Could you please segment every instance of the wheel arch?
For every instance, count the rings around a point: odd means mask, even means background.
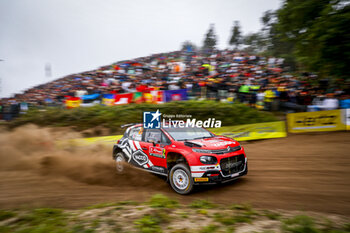
[[[190,170],[190,166],[185,156],[184,157],[181,153],[173,152],[169,152],[167,155],[166,161],[167,163],[167,167],[168,171],[170,171],[172,167],[179,163],[183,163],[187,165]]]
[[[115,159],[117,153],[122,152],[122,149],[120,148],[116,145],[114,145],[113,150],[113,159]]]

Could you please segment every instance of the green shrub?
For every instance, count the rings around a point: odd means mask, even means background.
[[[204,215],[208,215],[208,211],[205,209],[198,209],[197,212],[197,214]]]
[[[178,202],[175,200],[173,200],[168,197],[161,194],[157,194],[152,196],[149,202],[149,205],[153,208],[174,208],[178,206]]]
[[[16,219],[15,225],[11,226],[14,230],[13,232],[39,233],[43,233],[50,232],[57,233],[66,232],[69,230],[67,221],[67,217],[62,210],[58,209],[44,208],[36,209],[30,212],[25,214],[19,215],[17,221]]]
[[[159,225],[160,223],[159,219],[154,216],[150,215],[146,215],[141,218],[135,221],[136,227],[141,231],[139,232],[148,233],[152,233],[161,232],[161,229]]]
[[[200,233],[209,233],[216,232],[218,227],[216,225],[212,224],[209,225],[204,227],[200,230]]]
[[[344,225],[344,230],[350,232],[350,223],[348,223]]]
[[[221,223],[221,224],[229,226],[230,225],[234,225],[236,223],[235,219],[231,216],[223,216],[223,215],[219,213],[215,213],[214,216],[215,221]]]
[[[321,233],[321,231],[316,228],[313,220],[311,217],[303,215],[299,215],[292,218],[285,220],[284,221],[284,225],[283,223],[282,228],[285,232],[300,233]]]
[[[4,210],[0,210],[0,221],[2,221],[13,217],[17,215],[13,212]]]
[[[251,211],[252,209],[251,205],[249,204],[234,204],[230,206],[230,209],[236,210],[240,210]]]

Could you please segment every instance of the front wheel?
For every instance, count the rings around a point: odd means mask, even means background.
[[[170,184],[174,191],[180,194],[187,194],[191,192],[193,188],[193,183],[194,183],[190,172],[188,167],[184,164],[180,163],[181,164],[178,164],[173,167],[172,168],[170,172]]]
[[[122,173],[124,171],[125,163],[126,162],[124,154],[122,152],[118,152],[115,156],[116,166],[116,170],[118,173]]]

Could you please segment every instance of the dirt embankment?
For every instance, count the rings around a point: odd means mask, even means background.
[[[249,175],[236,181],[222,185],[200,187],[192,194],[188,196],[180,196],[174,193],[165,181],[153,175],[131,168],[124,174],[116,174],[111,156],[111,148],[106,148],[98,145],[84,148],[57,148],[54,143],[56,140],[78,136],[69,132],[58,132],[51,129],[42,129],[32,126],[20,127],[12,132],[2,131],[0,135],[0,208],[35,206],[44,206],[74,208],[101,202],[111,202],[125,200],[143,201],[156,193],[165,193],[187,203],[199,198],[206,199],[219,203],[250,203],[256,207],[271,209],[305,210],[335,213],[350,215],[350,132],[340,132],[303,135],[292,135],[287,138],[267,140],[244,144],[249,160]]]

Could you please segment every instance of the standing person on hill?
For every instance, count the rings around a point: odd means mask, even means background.
[[[270,111],[271,111],[272,107],[272,103],[275,97],[276,97],[275,92],[274,92],[272,87],[269,87],[265,90],[264,95],[265,93],[264,98],[264,106],[265,110]]]

